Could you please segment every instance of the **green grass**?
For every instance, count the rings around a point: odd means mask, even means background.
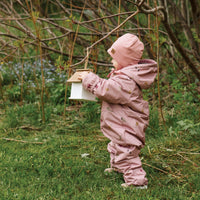
[[[93,199],[97,200],[114,199],[160,200],[169,199],[193,199],[195,200],[200,199],[200,175],[199,171],[200,159],[199,134],[189,134],[188,130],[184,131],[176,127],[167,134],[161,128],[155,127],[154,128],[148,127],[146,138],[147,138],[146,145],[141,154],[143,165],[149,180],[149,186],[148,190],[124,190],[119,185],[124,182],[122,175],[117,173],[106,175],[103,172],[105,168],[109,167],[109,155],[107,151],[107,143],[109,142],[101,133],[99,127],[99,111],[94,116],[94,110],[100,110],[96,105],[91,107],[93,111],[91,119],[90,119],[86,110],[86,106],[79,108],[76,106],[67,108],[67,115],[65,119],[59,114],[52,113],[51,120],[47,124],[39,126],[36,122],[29,129],[20,123],[10,129],[4,110],[1,108],[0,123],[0,130],[1,134],[0,147],[0,200],[25,199],[29,200],[42,199],[48,200],[59,199],[79,199],[84,200]],[[194,130],[199,133],[199,127],[194,127]],[[15,118],[22,116],[16,114]],[[155,119],[153,113],[151,119]],[[28,118],[28,114],[24,117]],[[24,119],[24,123],[28,122]]]

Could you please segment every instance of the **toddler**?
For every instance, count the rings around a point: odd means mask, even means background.
[[[124,187],[134,186],[146,190],[148,182],[145,171],[143,170],[139,154],[141,149],[145,144],[145,129],[147,128],[149,121],[149,111],[148,102],[143,99],[141,90],[149,88],[152,83],[153,83],[157,73],[157,64],[154,60],[148,59],[141,59],[144,50],[144,46],[137,36],[127,33],[116,40],[110,48],[108,52],[113,59],[112,61],[114,68],[109,75],[109,79],[103,79],[91,72],[89,73],[82,73],[78,78],[82,80],[82,84],[84,88],[94,94],[100,99],[102,100],[101,117],[101,130],[106,137],[110,139],[110,142],[107,149],[110,154],[110,162],[111,168],[105,169],[106,172],[116,171],[122,173],[125,181],[121,186]]]

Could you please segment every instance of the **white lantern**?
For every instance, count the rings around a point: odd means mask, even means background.
[[[71,93],[69,99],[80,100],[97,101],[96,98],[96,96],[91,93],[83,88],[82,85],[81,79],[80,81],[78,78],[79,74],[84,71],[88,71],[88,72],[92,70],[80,69],[76,71],[70,78],[67,82],[72,83],[71,88]]]

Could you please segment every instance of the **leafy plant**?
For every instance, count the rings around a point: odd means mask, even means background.
[[[83,112],[84,120],[85,118],[86,122],[95,122],[100,120],[100,105],[98,103],[94,102],[86,102],[86,104],[85,102],[80,110],[80,112]]]
[[[8,96],[8,99],[13,102],[20,101],[21,93],[21,89],[19,85],[14,85],[12,88],[8,88],[6,92]]]
[[[64,103],[65,93],[65,86],[62,84],[58,84],[57,83],[56,88],[52,88],[50,89],[51,91],[51,98],[50,96],[51,101],[55,103],[56,104],[60,104]]]
[[[6,127],[10,127],[13,128],[18,127],[24,125],[40,125],[41,119],[41,118],[38,106],[37,104],[27,104],[25,105],[20,106],[16,106],[13,108],[7,108],[6,112],[6,116],[7,116],[4,120]]]
[[[192,120],[186,119],[182,120],[177,122],[177,123],[181,129],[181,130],[189,132],[191,135],[199,134],[200,126],[200,122],[195,124]]]

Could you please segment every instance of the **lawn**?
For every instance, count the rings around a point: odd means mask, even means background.
[[[156,125],[151,122],[146,135],[146,146],[142,151],[140,156],[149,181],[148,190],[123,189],[119,185],[124,182],[122,175],[115,172],[109,175],[104,175],[104,169],[109,167],[109,155],[107,152],[107,144],[109,141],[104,137],[99,128],[99,113],[95,116],[90,116],[85,106],[68,106],[65,118],[57,113],[51,114],[51,118],[48,123],[38,126],[38,124],[32,125],[19,124],[13,128],[8,127],[15,115],[9,116],[2,108],[0,114],[1,121],[0,124],[1,138],[0,143],[0,200],[23,199],[29,200],[34,199],[86,199],[84,200],[93,199],[97,200],[112,199],[135,199],[139,200],[148,199],[182,199],[200,199],[200,174],[199,168],[200,162],[199,131],[199,126],[194,126],[192,134],[189,130],[171,129],[166,135],[164,128],[152,127]],[[94,109],[100,109],[94,106]]]

